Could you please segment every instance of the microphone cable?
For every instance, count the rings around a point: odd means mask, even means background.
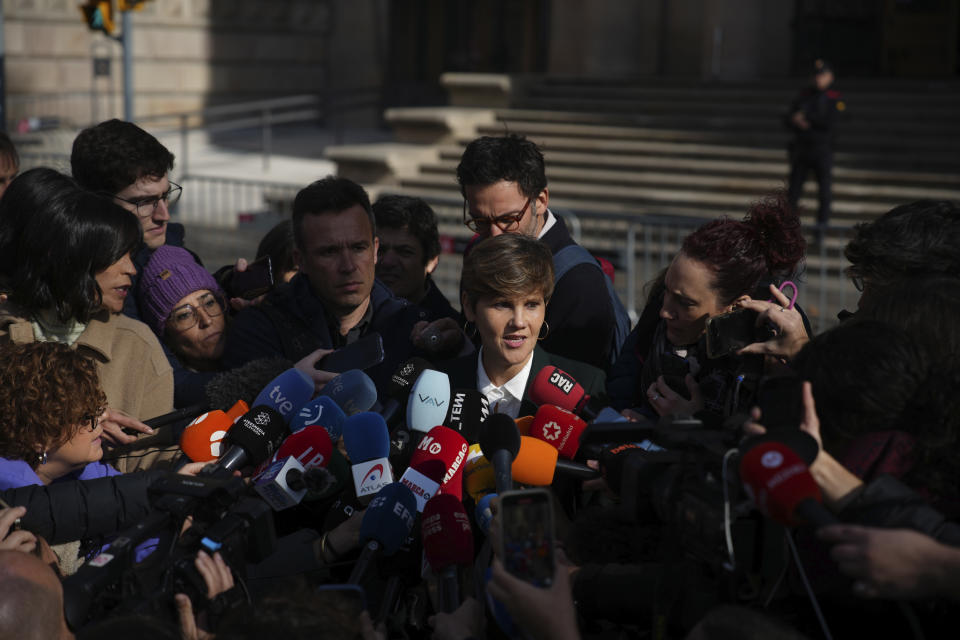
[[[732,536],[731,503],[729,494],[728,477],[728,462],[731,457],[739,453],[738,448],[732,448],[725,453],[722,462],[722,481],[724,505],[724,528],[725,538],[729,559],[729,563],[725,565],[726,569],[732,572],[736,570],[736,562]]]
[[[825,640],[834,640],[822,612],[817,599],[809,582],[800,559],[799,554],[792,536],[788,529],[784,533],[793,558],[804,586],[820,625],[824,633]]]

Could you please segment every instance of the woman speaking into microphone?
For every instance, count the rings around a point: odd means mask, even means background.
[[[540,241],[520,234],[504,234],[480,241],[465,258],[461,280],[461,304],[467,321],[463,330],[472,338],[479,337],[481,345],[479,352],[450,361],[442,369],[448,373],[453,388],[476,388],[488,398],[491,411],[515,417],[535,414],[536,407],[527,396],[531,381],[542,368],[553,365],[570,374],[591,395],[604,393],[605,375],[601,370],[585,363],[550,354],[537,345],[549,334],[549,327],[545,320],[545,309],[555,285],[551,250]]]

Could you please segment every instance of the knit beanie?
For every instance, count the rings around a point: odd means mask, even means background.
[[[142,274],[139,285],[140,311],[144,322],[153,329],[158,336],[162,337],[167,319],[172,311],[184,297],[196,291],[206,289],[218,295],[222,295],[220,288],[213,276],[197,262],[191,253],[180,247],[164,245],[154,251]]]

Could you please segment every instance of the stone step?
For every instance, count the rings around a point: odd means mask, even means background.
[[[735,175],[730,176],[703,174],[699,175],[683,172],[649,171],[614,168],[593,168],[552,164],[548,164],[548,177],[552,185],[554,181],[618,185],[640,185],[680,187],[696,191],[725,191],[751,194],[768,193],[784,186],[783,178],[757,178]],[[875,184],[843,180],[834,182],[833,191],[835,197],[848,197],[861,199],[905,202],[925,198],[951,200],[960,200],[960,180],[954,189],[919,185],[879,183]],[[458,160],[448,160],[444,162],[421,166],[421,174],[447,178],[455,175]],[[811,179],[806,182],[805,195],[816,196],[816,182]],[[784,163],[781,175],[787,171]]]

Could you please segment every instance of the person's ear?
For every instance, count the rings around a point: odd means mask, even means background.
[[[425,275],[431,275],[438,265],[440,257],[441,256],[437,255],[426,263],[425,268]]]
[[[378,260],[379,252],[379,238],[376,236],[374,236],[373,241],[374,261],[374,265],[376,265]]]
[[[461,307],[464,314],[468,322],[474,322],[476,317],[475,310],[473,309],[468,296],[466,292],[461,292]]]
[[[547,188],[544,188],[537,197],[536,201],[537,211],[538,213],[542,213],[546,211],[548,207],[549,201],[549,193]]]

